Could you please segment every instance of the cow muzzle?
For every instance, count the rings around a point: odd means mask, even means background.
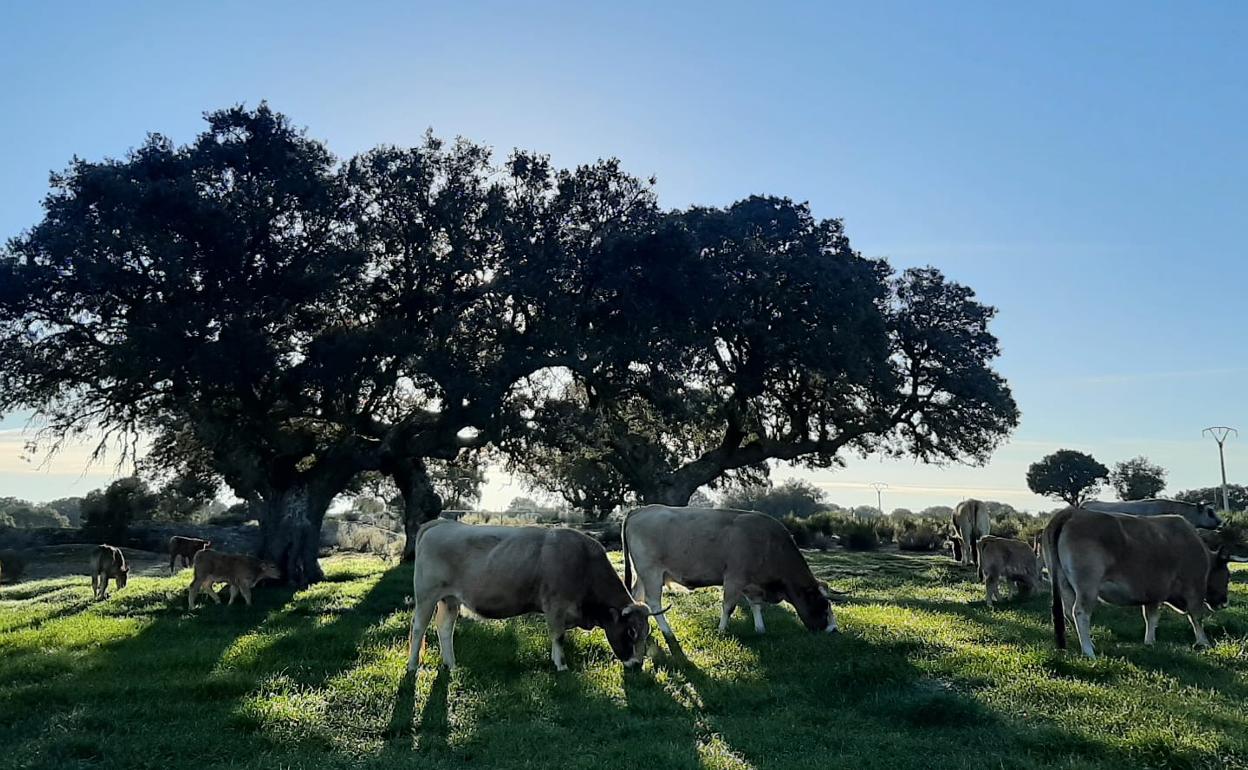
[[[623,661],[623,666],[626,668],[640,668],[643,662],[642,659],[635,657],[630,658],[630,659]]]

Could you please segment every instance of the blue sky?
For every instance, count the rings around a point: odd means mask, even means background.
[[[1171,491],[1216,481],[1216,450],[1199,429],[1213,423],[1248,428],[1242,391],[1248,368],[1239,297],[1247,277],[1242,230],[1248,210],[1248,6],[1241,3],[950,4],[714,3],[543,4],[491,3],[162,3],[76,4],[48,2],[0,5],[0,160],[0,237],[14,235],[37,220],[48,173],[73,157],[118,156],[153,130],[189,141],[206,110],[267,99],[343,157],[381,143],[415,143],[423,131],[545,151],[565,166],[614,154],[635,174],[655,174],[663,205],[724,204],[755,192],[808,200],[818,216],[843,218],[856,247],[898,266],[933,263],[1001,309],[995,328],[1005,350],[999,366],[1015,390],[1024,418],[1011,443],[986,468],[934,468],[868,459],[813,476],[842,505],[874,502],[869,481],[890,483],[884,507],[947,504],[975,494],[1035,508],[1049,504],[1027,493],[1022,475],[1030,461],[1061,446],[1085,449],[1107,463],[1143,453],[1171,470]],[[39,499],[89,489],[109,475],[110,466],[83,471],[82,453],[71,451],[39,472],[17,458],[19,420],[0,421],[0,493]],[[1248,450],[1231,441],[1227,461],[1232,480],[1248,478]],[[485,503],[503,504],[520,489],[494,482]]]

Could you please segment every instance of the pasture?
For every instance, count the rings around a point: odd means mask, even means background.
[[[1216,648],[1194,652],[1188,622],[1166,610],[1154,649],[1143,647],[1139,612],[1102,607],[1094,622],[1100,661],[1053,650],[1046,595],[985,609],[980,585],[946,556],[836,552],[808,555],[816,574],[853,593],[837,604],[840,636],[809,635],[786,605],[765,611],[769,634],[757,637],[746,613],[738,611],[727,635],[717,634],[719,591],[673,592],[672,620],[684,654],[671,655],[660,638],[642,672],[623,672],[599,631],[570,633],[568,673],[554,672],[543,621],[461,621],[456,637],[460,669],[449,675],[440,668],[433,635],[418,676],[404,674],[411,569],[360,556],[327,559],[327,580],[306,590],[258,589],[256,607],[206,605],[186,611],[187,570],[172,577],[138,575],[103,603],[92,603],[87,575],[38,579],[0,588],[0,766],[37,768],[227,766],[244,768],[449,767],[719,768],[1248,767],[1248,572],[1236,572],[1231,607],[1206,624]]]

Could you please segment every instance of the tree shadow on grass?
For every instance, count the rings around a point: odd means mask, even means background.
[[[289,599],[290,591],[270,590],[256,592],[256,607],[226,613],[222,607],[195,615],[186,614],[181,596],[138,578],[114,597],[75,614],[64,613],[10,638],[20,649],[0,661],[0,744],[6,747],[5,759],[23,767],[61,767],[78,762],[135,766],[175,761],[191,752],[213,756],[216,741],[201,725],[220,711],[220,699],[234,694],[194,688],[225,649]]]

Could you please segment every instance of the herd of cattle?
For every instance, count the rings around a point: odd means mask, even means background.
[[[678,644],[662,604],[662,590],[670,582],[692,589],[721,585],[723,597],[719,628],[723,632],[738,604],[749,605],[757,632],[765,632],[761,605],[788,602],[809,631],[837,632],[831,600],[838,592],[816,578],[789,533],[778,520],[757,512],[651,505],[628,512],[621,526],[624,576],[617,574],[600,542],[574,529],[470,525],[442,518],[424,524],[416,534],[408,671],[417,670],[431,620],[436,626],[442,660],[448,668],[455,668],[454,629],[461,607],[494,620],[541,612],[548,624],[552,660],[557,670],[566,670],[562,643],[569,628],[603,628],[614,654],[627,666],[639,665],[644,657],[653,617],[671,649]],[[990,519],[983,503],[971,499],[957,505],[951,521],[955,560],[978,569],[991,608],[1001,582],[1010,580],[1021,594],[1036,590],[1047,570],[1057,645],[1065,649],[1067,618],[1074,624],[1084,655],[1095,657],[1089,622],[1096,602],[1144,608],[1145,644],[1153,644],[1161,604],[1169,605],[1189,618],[1199,647],[1209,645],[1201,623],[1206,613],[1226,606],[1229,586],[1228,561],[1246,561],[1246,544],[1227,531],[1211,507],[1166,500],[1087,504],[1056,513],[1034,543],[989,535]],[[249,556],[216,552],[208,541],[175,536],[169,543],[171,573],[178,558],[194,567],[187,603],[192,609],[200,591],[221,603],[213,584],[229,584],[231,604],[239,593],[250,605],[252,588],[262,579],[280,577],[276,566]],[[129,570],[120,549],[102,544],[93,555],[92,571],[96,599],[106,598],[109,578],[124,587]]]

